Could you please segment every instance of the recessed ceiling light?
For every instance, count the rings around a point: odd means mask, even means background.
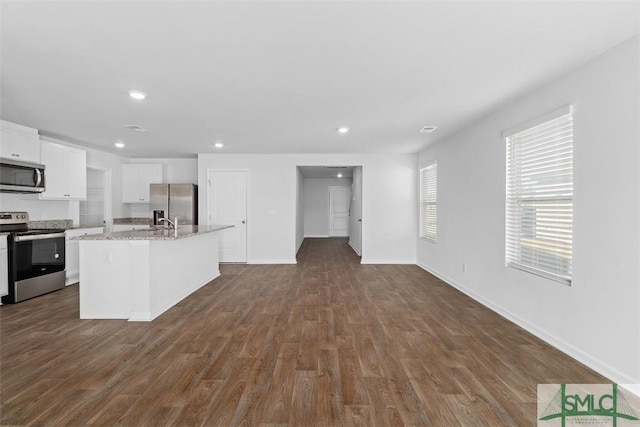
[[[436,130],[437,126],[431,125],[427,126],[425,126],[418,131],[420,133],[431,133]]]
[[[337,178],[342,178],[343,175],[340,173],[338,173],[337,176]]]
[[[216,142],[214,145],[214,147],[219,149],[224,147],[224,144],[220,142]]]
[[[115,147],[118,148],[123,148],[125,147],[125,143],[121,141],[118,141],[114,143]]]
[[[341,127],[337,129],[337,132],[343,134],[347,134],[345,133],[349,132],[349,128],[347,127]]]
[[[143,100],[145,99],[147,95],[144,92],[136,90],[130,90],[129,92],[129,96],[134,99],[139,100]]]

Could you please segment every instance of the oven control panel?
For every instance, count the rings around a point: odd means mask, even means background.
[[[0,212],[0,224],[15,224],[26,223],[29,221],[28,212]]]

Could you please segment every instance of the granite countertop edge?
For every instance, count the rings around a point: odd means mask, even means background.
[[[179,226],[176,235],[173,229],[158,229],[136,230],[122,231],[74,237],[71,240],[123,240],[127,241],[138,240],[177,240],[181,239],[209,233],[233,227],[233,225],[199,226],[188,226]]]

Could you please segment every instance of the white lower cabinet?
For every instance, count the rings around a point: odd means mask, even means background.
[[[0,236],[0,296],[4,296],[8,294],[8,264],[7,241],[7,237],[7,235]]]
[[[90,228],[83,228],[66,230],[65,257],[66,281],[66,285],[78,283],[79,279],[79,240],[71,240],[71,238],[84,235],[99,234],[103,233],[103,227],[92,227]]]

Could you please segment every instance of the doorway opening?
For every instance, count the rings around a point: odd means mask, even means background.
[[[348,244],[360,258],[362,253],[362,166],[328,166],[297,166],[296,241],[296,252],[297,254],[305,239],[318,238],[348,238]]]

